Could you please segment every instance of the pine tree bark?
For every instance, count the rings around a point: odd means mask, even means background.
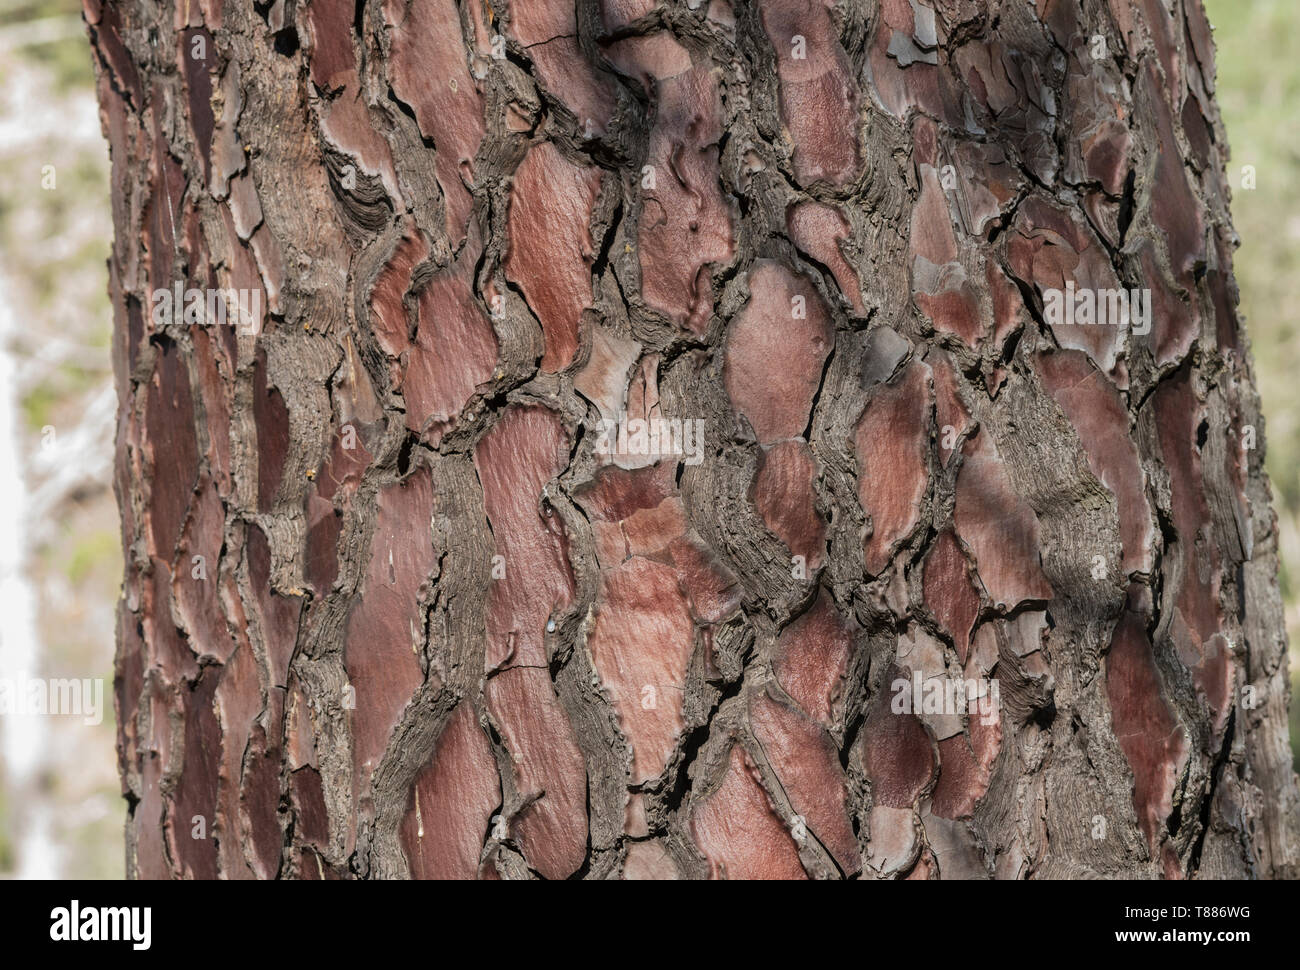
[[[1199,0],[577,1],[388,0],[85,2],[112,174],[116,239],[109,262],[120,407],[117,476],[126,554],[115,684],[129,873],[140,878],[1296,877],[1300,807],[1287,738],[1286,651],[1260,412],[1231,272],[1225,135],[1215,105],[1211,35]],[[1054,294],[1150,291],[1150,326],[1072,323],[1052,312]],[[261,330],[160,303],[177,288],[252,294]]]

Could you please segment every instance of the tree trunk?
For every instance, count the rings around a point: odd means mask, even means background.
[[[130,874],[163,877],[1275,877],[1300,875],[1300,807],[1287,738],[1286,652],[1260,413],[1231,272],[1232,231],[1209,31],[1199,0],[846,0],[686,0],[142,2],[85,0],[112,165],[117,238],[109,261],[120,401],[117,478],[127,556],[115,681]]]

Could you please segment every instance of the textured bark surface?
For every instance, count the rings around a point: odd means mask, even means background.
[[[85,2],[113,168],[115,361],[120,397],[117,480],[126,553],[116,684],[129,872],[142,878],[1267,877],[1300,875],[1300,807],[1286,733],[1286,657],[1261,421],[1229,263],[1233,245],[1209,30],[1198,0],[769,0],[283,1]],[[256,290],[268,315],[258,335],[200,318],[154,322],[152,293],[176,286]],[[1053,321],[1044,293],[1065,287],[1151,289],[1151,331]],[[963,680],[1001,687],[991,713],[897,708],[896,680],[927,688]],[[647,441],[637,420],[683,420],[699,437]]]

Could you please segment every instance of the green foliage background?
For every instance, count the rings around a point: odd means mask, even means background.
[[[1300,771],[1300,706],[1293,697],[1300,689],[1300,484],[1300,58],[1300,4],[1295,0],[1205,0],[1217,47],[1217,94],[1231,149],[1229,183],[1239,186],[1242,166],[1255,166],[1256,189],[1233,191],[1232,217],[1242,243],[1233,260],[1243,313],[1254,354],[1257,379],[1266,418],[1266,464],[1273,485],[1282,554],[1281,581],[1291,645],[1292,703],[1290,709],[1292,748]]]

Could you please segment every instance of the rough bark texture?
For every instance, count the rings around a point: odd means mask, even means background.
[[[130,872],[140,877],[1295,877],[1300,819],[1286,731],[1286,654],[1259,411],[1229,263],[1233,245],[1209,29],[1198,0],[763,0],[388,0],[85,2],[113,166],[115,357],[121,401],[117,479],[126,552],[116,690]],[[258,290],[269,313],[259,336],[200,319],[154,323],[151,293],[176,285]],[[1066,286],[1152,290],[1151,332],[1051,322],[1043,293]],[[998,681],[992,716],[894,708],[896,679]],[[673,442],[602,442],[601,420],[701,420],[701,461]]]

